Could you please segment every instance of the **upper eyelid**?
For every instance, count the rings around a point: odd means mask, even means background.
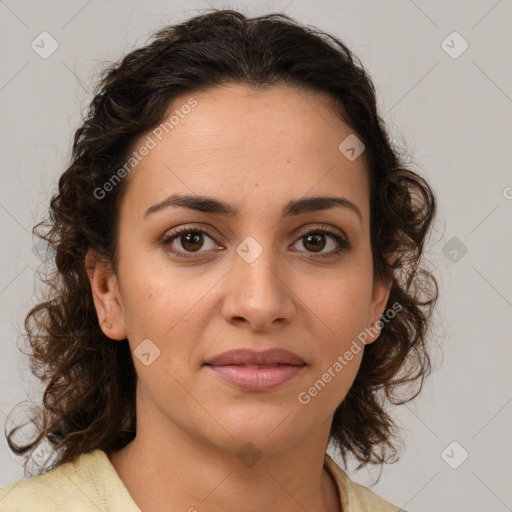
[[[212,238],[216,236],[212,231],[214,229],[207,225],[197,224],[187,224],[174,228],[165,234],[164,233],[164,238],[170,238],[188,231],[202,231]],[[348,241],[348,237],[342,229],[322,223],[310,225],[300,228],[294,231],[294,236],[298,236],[299,238],[310,231],[321,230],[332,232],[332,234],[340,236]],[[222,238],[225,238],[221,235]]]

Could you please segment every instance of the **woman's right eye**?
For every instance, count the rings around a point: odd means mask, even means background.
[[[212,237],[205,231],[201,229],[193,229],[184,227],[169,234],[163,239],[163,245],[179,257],[190,258],[198,257],[190,253],[206,252],[199,250],[204,247],[205,236],[213,242]],[[212,247],[207,250],[212,250],[216,245],[214,242]],[[177,248],[176,245],[181,245],[182,248]]]

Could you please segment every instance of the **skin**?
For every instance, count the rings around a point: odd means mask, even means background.
[[[192,95],[198,103],[131,172],[120,207],[117,274],[90,251],[86,262],[98,317],[104,333],[113,340],[128,339],[132,353],[142,341],[149,338],[161,353],[148,367],[134,356],[137,375],[137,436],[125,449],[107,454],[137,505],[144,511],[262,511],[341,511],[337,489],[323,464],[333,414],[351,386],[361,362],[362,350],[305,406],[296,397],[312,386],[364,330],[371,328],[385,311],[390,285],[373,279],[370,239],[369,183],[363,155],[351,162],[337,148],[353,131],[335,115],[330,100],[318,94],[277,85],[260,92],[243,85],[227,85]],[[203,366],[206,360],[228,350],[241,347],[259,350],[278,347],[297,353],[308,365],[297,377],[272,391],[246,392],[220,379]],[[207,195],[240,207],[235,218],[173,206],[144,217],[144,211],[173,193]],[[291,199],[327,195],[347,198],[361,209],[362,220],[351,209],[338,207],[281,219],[281,209]],[[202,243],[187,245],[182,235],[166,246],[161,240],[172,228],[191,224],[194,229],[209,227],[215,237],[204,233]],[[304,235],[324,224],[346,235],[352,247],[336,254],[337,242],[325,234],[316,245],[308,244]],[[262,254],[250,264],[238,255],[235,248],[249,235],[262,247]],[[251,468],[242,463],[236,453],[250,441],[262,456]],[[170,245],[182,253],[195,254],[197,259],[180,258],[168,250]],[[188,95],[174,100],[169,112],[186,103]],[[379,332],[365,341],[372,344]],[[318,254],[333,254],[323,260]]]

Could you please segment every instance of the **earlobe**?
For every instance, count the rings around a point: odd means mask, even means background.
[[[116,340],[122,340],[126,339],[127,335],[124,325],[123,310],[116,277],[109,262],[99,257],[93,250],[88,249],[85,260],[85,266],[91,287],[92,295],[100,327],[105,335],[110,338]]]

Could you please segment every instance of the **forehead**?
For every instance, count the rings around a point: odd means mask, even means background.
[[[332,100],[320,94],[283,86],[274,86],[261,90],[238,84],[230,84],[175,98],[169,106],[163,123],[140,139],[139,146],[147,141],[149,136],[153,141],[152,147],[131,172],[123,204],[130,206],[129,211],[142,213],[151,205],[174,193],[208,195],[238,205],[241,197],[248,200],[252,214],[258,209],[268,211],[269,205],[274,205],[276,213],[285,202],[306,195],[342,195],[359,205],[366,222],[368,215],[368,179],[364,155],[351,162],[339,149],[340,143],[355,132],[339,118]]]

